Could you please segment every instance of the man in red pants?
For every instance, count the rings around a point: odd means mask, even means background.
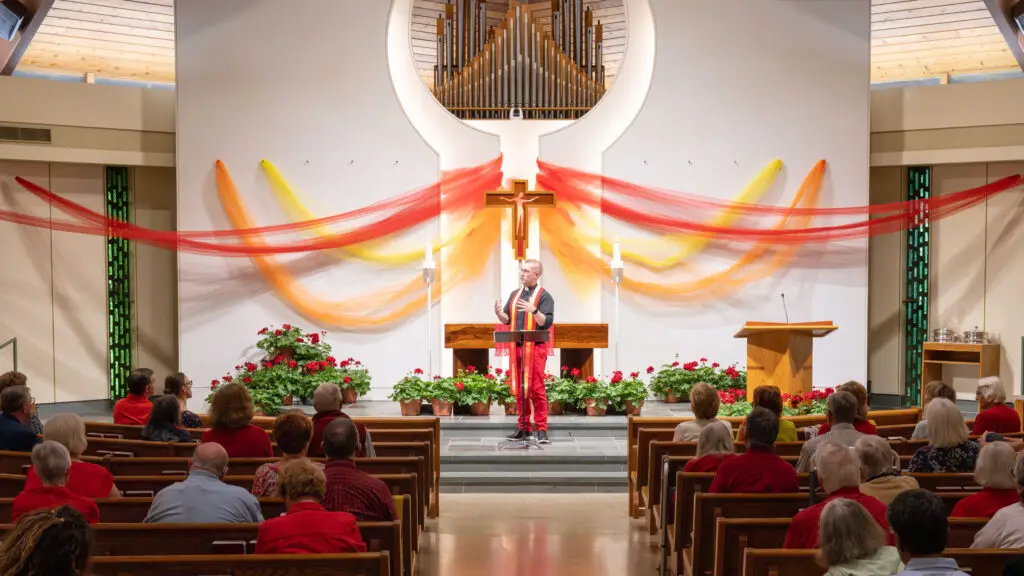
[[[549,444],[547,421],[547,402],[544,379],[549,342],[518,344],[511,356],[512,363],[510,370],[513,374],[513,387],[520,410],[518,430],[508,439],[517,440],[531,437],[533,428],[537,430],[537,441],[542,444]],[[523,261],[520,270],[521,287],[513,291],[506,302],[495,301],[495,314],[502,323],[511,325],[511,330],[550,330],[553,325],[554,301],[550,293],[538,285],[538,281],[544,269],[538,260],[529,259]],[[533,415],[533,427],[530,421],[531,411]],[[526,396],[525,402],[522,395]]]

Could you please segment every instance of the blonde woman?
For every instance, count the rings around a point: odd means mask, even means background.
[[[817,557],[819,564],[828,570],[825,576],[890,576],[898,573],[903,568],[898,550],[894,547],[886,546],[886,537],[881,527],[860,503],[848,498],[838,498],[825,505],[819,521],[819,537],[820,547]]]
[[[916,450],[907,469],[913,473],[945,473],[970,472],[974,470],[980,449],[979,443],[969,440],[967,429],[961,412],[952,402],[944,398],[937,398],[930,402],[925,411],[929,444]]]
[[[717,415],[721,402],[717,390],[708,384],[702,382],[695,384],[690,393],[691,409],[694,414],[694,420],[682,422],[675,429],[673,441],[678,442],[697,442],[704,427],[713,422],[719,422]]]
[[[704,427],[700,434],[697,447],[696,458],[687,463],[683,472],[715,472],[721,464],[727,460],[735,457],[734,442],[731,427],[727,422],[721,421]]]
[[[1004,434],[1021,432],[1021,420],[1015,409],[1006,404],[1006,396],[1005,391],[998,377],[987,377],[979,380],[976,391],[976,395],[979,406],[979,413],[975,420],[972,435],[979,435],[992,432]]]
[[[874,435],[866,435],[857,440],[854,446],[854,450],[861,463],[861,477],[860,492],[874,497],[887,505],[901,492],[919,487],[918,482],[914,478],[900,473],[900,462],[899,455],[893,450],[885,439]]]
[[[211,401],[210,414],[211,428],[202,434],[201,443],[215,442],[223,446],[230,458],[268,458],[273,457],[272,443],[267,432],[251,423],[255,413],[253,402],[247,389],[241,383],[231,382],[218,386]]]
[[[978,457],[974,477],[983,488],[980,492],[960,500],[951,512],[950,517],[990,518],[1000,509],[1020,502],[1014,470],[1016,462],[1016,453],[1010,446],[1000,442],[993,442],[982,447]]]
[[[53,441],[64,446],[68,450],[71,461],[66,487],[72,493],[92,499],[98,498],[119,497],[120,493],[115,485],[112,474],[105,468],[97,464],[82,461],[81,456],[87,447],[87,440],[85,423],[77,414],[63,413],[52,416],[44,426],[43,437],[44,441]],[[42,483],[34,467],[27,472],[25,489],[41,488]]]

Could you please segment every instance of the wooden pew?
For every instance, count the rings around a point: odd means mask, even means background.
[[[741,573],[746,548],[782,548],[786,534],[791,522],[791,518],[718,518],[715,541],[715,576],[731,576]],[[951,518],[949,522],[949,539],[947,545],[954,548],[970,548],[977,532],[987,523],[987,519],[973,518]]]
[[[191,457],[197,445],[190,443],[154,442],[139,440],[108,438],[99,438],[93,437],[88,439],[88,444],[84,456],[139,457]]]
[[[96,576],[196,576],[213,574],[239,576],[310,576],[331,574],[337,576],[390,576],[390,559],[387,552],[369,552],[359,554],[285,555],[122,556],[92,557],[92,573]]]
[[[671,441],[674,432],[673,428],[643,428],[638,431],[636,453],[635,470],[630,470],[630,489],[636,491],[631,493],[637,504],[635,517],[639,517],[641,512],[650,504],[649,481],[648,474],[651,468],[649,460],[650,456],[650,443],[655,440],[666,441]]]
[[[744,559],[743,576],[777,576],[781,575],[820,576],[826,572],[815,561],[816,550],[791,550],[746,548]],[[1012,549],[991,550],[952,548],[947,548],[942,556],[954,558],[961,569],[971,573],[985,576],[1001,574],[1004,566],[1009,560],[1024,557],[1024,551]]]

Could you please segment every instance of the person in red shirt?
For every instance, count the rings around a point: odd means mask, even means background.
[[[214,442],[222,445],[227,452],[230,458],[270,458],[274,456],[272,444],[269,435],[264,429],[251,424],[255,411],[251,396],[246,388],[239,382],[228,382],[217,387],[211,402],[209,412],[211,428],[202,434],[200,443]]]
[[[337,418],[326,427],[323,446],[327,458],[327,462],[324,470],[326,478],[326,492],[323,502],[324,509],[331,511],[342,511],[352,513],[359,521],[391,521],[397,519],[393,497],[383,481],[362,471],[356,469],[355,464],[351,459],[355,453],[358,442],[356,429],[351,419],[345,418]]]
[[[288,462],[279,470],[278,485],[281,497],[285,499],[287,513],[280,517],[268,519],[260,525],[256,546],[256,554],[313,554],[365,552],[367,548],[361,536],[355,516],[346,512],[325,510],[321,503],[326,493],[326,479],[323,471],[310,460],[301,459]]]
[[[323,383],[314,391],[314,407],[317,413],[312,417],[313,427],[313,433],[308,452],[309,457],[324,457],[323,443],[324,432],[329,423],[338,417],[351,418],[342,411],[342,392],[339,386],[333,383]],[[359,438],[359,445],[356,453],[357,457],[370,457],[374,456],[372,444],[366,426],[360,423],[355,423]]]
[[[90,499],[116,497],[121,495],[114,483],[113,475],[104,467],[94,463],[81,461],[81,455],[87,447],[86,429],[84,421],[77,414],[66,413],[54,415],[47,421],[44,428],[43,439],[55,441],[67,448],[71,459],[71,467],[65,487],[73,493]],[[42,482],[33,466],[27,473],[25,490],[34,490],[42,487]]]
[[[11,519],[15,522],[23,515],[39,509],[52,509],[67,505],[81,513],[89,523],[98,523],[100,519],[98,507],[95,501],[73,493],[65,487],[71,467],[71,457],[66,447],[54,441],[43,441],[33,449],[31,458],[33,466],[41,481],[41,486],[34,489],[25,489],[15,497],[12,503]]]
[[[858,402],[858,414],[853,423],[854,429],[862,434],[877,435],[877,428],[872,422],[867,419],[868,409],[868,397],[866,389],[863,385],[858,382],[851,380],[837,387],[835,391],[845,391],[854,395]],[[827,422],[820,426],[817,432],[819,436],[828,433],[831,429],[831,423]]]
[[[721,421],[712,423],[704,427],[700,434],[697,447],[696,458],[687,463],[684,468],[683,472],[715,472],[723,462],[736,457],[731,425],[727,422]]]
[[[7,534],[0,549],[0,574],[10,575],[80,576],[86,574],[92,546],[91,530],[87,522],[79,512],[67,505],[53,510],[40,510],[24,515]]]
[[[744,425],[746,432],[746,451],[742,454],[721,463],[709,489],[710,493],[791,493],[800,491],[797,474],[792,464],[783,460],[773,452],[774,443],[778,434],[779,422],[778,418],[770,409],[756,406],[747,417]]]
[[[983,488],[980,492],[959,500],[950,513],[950,517],[990,518],[1000,509],[1020,502],[1014,470],[1016,463],[1016,452],[1007,444],[1000,442],[992,442],[982,447],[977,460],[974,477]]]
[[[861,493],[859,487],[861,476],[860,463],[855,455],[848,447],[834,443],[826,443],[818,447],[815,454],[815,468],[821,485],[828,496],[821,502],[802,510],[794,517],[786,534],[783,547],[788,548],[810,549],[819,547],[819,521],[824,508],[830,502],[840,498],[847,498],[855,501],[865,508],[876,521],[887,536],[889,544],[893,544],[893,540],[886,517],[886,506],[876,498]]]
[[[145,425],[149,418],[153,407],[149,397],[153,394],[154,378],[152,370],[140,368],[131,373],[126,382],[128,390],[127,396],[117,401],[114,406],[113,413],[113,424],[130,425]]]
[[[979,380],[976,391],[976,395],[980,410],[975,420],[972,432],[973,435],[980,435],[990,432],[1005,434],[1021,432],[1021,420],[1015,409],[1006,404],[1006,396],[1005,391],[998,377],[987,377]]]

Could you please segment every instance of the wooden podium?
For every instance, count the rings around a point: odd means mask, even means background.
[[[823,337],[839,328],[830,321],[817,322],[793,323],[747,322],[733,337],[747,339],[747,399],[752,400],[754,388],[765,384],[778,386],[783,393],[806,393],[812,390],[812,360],[813,338]]]
[[[583,377],[593,375],[593,349],[598,348],[608,348],[608,324],[577,324],[555,323],[553,341],[549,345],[561,350],[561,365],[580,369]],[[496,324],[446,324],[444,329],[445,347],[453,350],[453,374],[470,365],[483,369],[489,364],[489,349],[494,348],[494,335]],[[556,374],[560,366],[548,366],[548,371]]]

